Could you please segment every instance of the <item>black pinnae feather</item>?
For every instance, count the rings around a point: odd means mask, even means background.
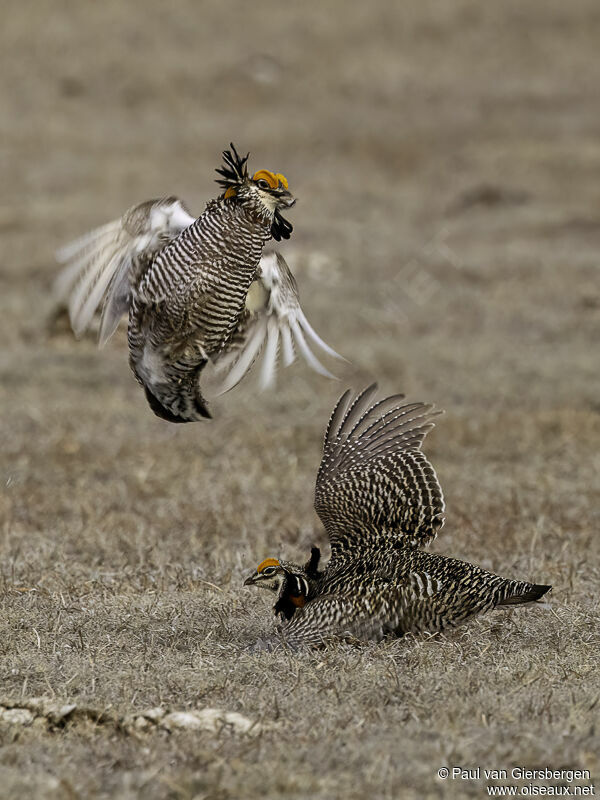
[[[318,566],[320,561],[321,553],[320,548],[313,546],[311,549],[311,554],[310,558],[306,564],[304,569],[308,577],[316,578],[318,573]]]
[[[282,239],[289,239],[293,229],[292,224],[282,216],[277,209],[274,214],[274,217],[271,229],[271,233],[274,240],[279,241]]]
[[[240,157],[233,143],[230,143],[230,150],[225,150],[222,155],[225,166],[216,169],[217,173],[222,176],[222,179],[216,179],[217,184],[225,189],[236,186],[248,178],[247,163],[249,152],[244,158]]]
[[[247,168],[247,161],[249,157],[249,152],[243,158],[239,155],[233,143],[230,143],[231,150],[223,151],[223,158],[226,163],[240,180],[244,180],[248,177]]]

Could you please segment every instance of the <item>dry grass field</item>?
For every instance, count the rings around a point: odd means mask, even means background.
[[[208,2],[86,3],[31,0],[5,9],[0,30],[1,155],[0,258],[1,401],[0,592],[0,777],[0,797],[59,799],[395,798],[486,797],[486,780],[438,779],[439,767],[586,769],[599,778],[599,666],[600,236],[600,9],[596,2],[523,2],[287,3]],[[128,368],[123,332],[99,353],[92,338],[77,342],[52,319],[53,251],[62,243],[149,197],[176,193],[197,213],[216,191],[212,173],[229,141],[252,151],[252,164],[286,173],[297,199],[294,239],[283,249],[297,273],[307,316],[327,341],[351,360],[336,385],[297,365],[280,377],[278,392],[261,395],[252,379],[214,405],[214,422],[176,427],[153,417]],[[328,548],[311,502],[324,425],[340,392],[370,381],[447,409],[426,445],[446,493],[447,522],[433,548],[514,577],[554,584],[550,606],[496,612],[444,635],[301,653],[249,654],[246,648],[274,624],[268,597],[242,587],[243,578],[267,555],[304,559],[312,543]],[[189,730],[143,714],[159,706],[165,713],[208,709],[239,713],[256,725],[247,733],[229,724]]]

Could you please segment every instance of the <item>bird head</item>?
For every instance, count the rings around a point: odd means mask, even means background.
[[[318,548],[313,548],[311,552],[311,558],[304,567],[291,562],[283,561],[273,558],[267,558],[259,564],[255,572],[244,581],[244,585],[266,589],[276,594],[277,598],[274,608],[276,614],[280,614],[287,619],[291,618],[297,609],[302,608],[311,594],[312,582],[318,577],[317,568],[320,555]]]
[[[296,201],[289,190],[287,180],[284,175],[263,169],[257,171],[250,178],[247,167],[248,154],[242,159],[231,142],[230,149],[223,152],[224,165],[216,170],[220,177],[216,181],[224,190],[222,198],[247,205],[271,221],[271,234],[275,240],[289,239],[294,227],[281,215],[280,209],[292,207]]]

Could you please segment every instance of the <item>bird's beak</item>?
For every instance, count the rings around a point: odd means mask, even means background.
[[[252,575],[245,579],[243,585],[246,586],[254,585],[257,575],[256,573]]]
[[[277,196],[279,201],[286,207],[292,207],[296,203],[296,199],[287,189],[281,189]]]

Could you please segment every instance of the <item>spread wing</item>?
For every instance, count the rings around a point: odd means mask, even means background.
[[[288,367],[295,359],[297,350],[313,370],[327,377],[334,377],[321,363],[312,351],[310,345],[319,348],[325,353],[339,359],[343,359],[318,336],[309,323],[301,307],[297,284],[284,258],[278,253],[268,253],[262,257],[257,279],[251,286],[247,296],[245,313],[227,349],[222,352],[214,362],[218,378],[214,383],[213,390],[220,394],[229,391],[246,375],[259,355],[263,350],[260,381],[263,389],[274,383],[281,345],[283,365]]]
[[[102,303],[102,312],[99,337],[100,346],[104,345],[116,329],[121,318],[129,309],[132,290],[155,255],[194,221],[181,202],[173,197],[147,201],[128,210],[121,218],[92,231],[58,251],[57,259],[66,265],[55,282],[55,293],[58,301],[67,304],[74,334],[79,337],[86,331]]]
[[[316,482],[315,508],[329,535],[333,559],[343,559],[346,551],[354,555],[362,548],[383,547],[392,543],[425,546],[433,540],[443,523],[444,504],[442,491],[433,468],[420,448],[425,436],[433,426],[432,417],[442,412],[434,411],[433,406],[421,403],[403,404],[404,395],[395,395],[371,404],[378,387],[374,383],[351,401],[351,390],[346,392],[335,407],[326,432],[323,455]]]

